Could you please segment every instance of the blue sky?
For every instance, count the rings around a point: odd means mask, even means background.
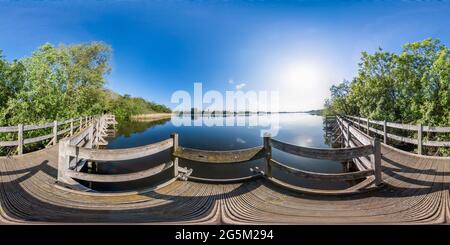
[[[108,87],[120,93],[138,96],[174,107],[170,102],[171,94],[178,89],[193,91],[193,82],[202,82],[204,90],[214,89],[220,91],[241,89],[243,91],[256,90],[278,91],[280,95],[280,110],[303,110],[321,108],[330,86],[344,79],[350,79],[355,75],[361,51],[373,52],[380,46],[389,51],[398,51],[405,42],[417,41],[430,37],[438,38],[446,45],[450,45],[450,1],[384,1],[376,0],[354,1],[129,1],[0,1],[0,48],[8,60],[30,55],[32,51],[44,43],[67,44],[95,41],[104,41],[113,47],[112,72],[108,77]]]

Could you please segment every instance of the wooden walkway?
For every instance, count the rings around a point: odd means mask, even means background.
[[[0,157],[0,223],[111,223],[209,223],[218,224],[257,223],[294,224],[321,223],[450,223],[450,158],[428,157],[404,152],[382,144],[382,174],[384,187],[369,192],[350,196],[329,196],[302,194],[279,187],[266,179],[262,178],[241,183],[227,184],[213,184],[176,180],[155,190],[117,194],[85,193],[69,190],[55,185],[58,169],[58,145],[32,153],[10,157]]]

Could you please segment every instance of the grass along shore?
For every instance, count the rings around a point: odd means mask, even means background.
[[[130,120],[133,121],[143,121],[148,122],[171,118],[172,114],[173,113],[152,113],[150,114],[144,114],[134,115],[130,116]]]

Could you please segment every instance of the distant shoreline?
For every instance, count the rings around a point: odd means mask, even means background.
[[[177,115],[181,115],[185,116],[194,115],[198,116],[201,115],[215,115],[211,112],[207,112],[201,113],[199,112],[192,114],[189,112],[174,112],[170,113],[153,113],[136,115],[130,116],[130,120],[133,121],[151,122],[166,119],[170,119],[172,116],[172,114]],[[265,114],[289,114],[300,113],[313,115],[322,116],[322,114],[323,110],[313,110],[309,111],[305,111],[283,112],[250,112],[246,115]],[[232,116],[233,115],[237,115],[241,116],[247,114],[244,112],[236,112],[238,113],[231,112],[227,112],[225,115]],[[224,115],[223,113],[217,113],[216,116],[220,116]]]
[[[152,113],[150,114],[146,114],[136,115],[130,116],[130,120],[133,121],[140,121],[149,122],[156,121],[164,119],[170,119],[172,115],[172,113]]]
[[[322,115],[323,111],[323,109],[318,109],[320,110],[299,111],[280,111],[276,112],[264,111],[235,111],[237,112],[231,111],[201,111],[203,112],[197,111],[194,112],[190,111],[173,111],[172,114],[184,114],[188,115],[195,114],[193,115],[211,114],[215,114],[219,115],[221,114],[234,115],[257,114],[279,114],[300,113],[305,113],[318,115]]]

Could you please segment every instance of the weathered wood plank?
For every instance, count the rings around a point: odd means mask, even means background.
[[[8,133],[17,132],[18,130],[18,126],[7,126],[5,127],[0,127],[0,133]]]
[[[88,136],[90,132],[89,129],[92,125],[87,128],[85,128],[70,138],[70,144],[73,145],[77,145]]]
[[[256,147],[247,149],[227,151],[211,151],[201,150],[183,147],[179,147],[177,151],[173,154],[177,157],[193,161],[211,163],[235,163],[248,161],[252,160],[259,159],[265,156],[263,149],[263,147]]]
[[[300,156],[317,159],[336,160],[336,161],[347,160],[358,157],[365,156],[372,154],[373,150],[371,145],[367,145],[363,146],[350,148],[330,149],[311,148],[294,145],[276,140],[271,138],[271,145],[275,148],[284,152]]]
[[[301,178],[330,181],[338,181],[355,180],[367,177],[374,174],[374,170],[371,169],[354,172],[344,173],[320,173],[301,170],[285,165],[277,161],[272,159],[271,161],[271,165],[283,171]]]
[[[139,147],[123,149],[92,149],[81,147],[77,147],[72,145],[68,146],[68,154],[71,156],[76,157],[80,159],[103,162],[112,161],[117,161],[130,160],[145,157],[163,151],[172,147],[173,145],[173,139],[167,139],[160,142]]]
[[[162,172],[174,166],[171,161],[170,163],[164,163],[152,168],[133,173],[125,174],[110,174],[106,175],[98,174],[94,174],[78,172],[73,170],[66,170],[66,176],[76,179],[93,182],[110,182],[108,183],[123,182],[137,180],[153,176]]]
[[[0,141],[0,147],[5,147],[16,146],[18,145],[18,141],[16,140],[12,141]]]
[[[25,125],[24,127],[24,131],[28,131],[41,129],[50,128],[54,126],[54,124],[52,121],[51,123],[47,123],[42,125]]]
[[[356,185],[346,189],[342,190],[324,190],[314,189],[297,186],[290,184],[278,179],[272,177],[267,179],[273,183],[281,187],[292,191],[301,193],[306,194],[310,194],[324,196],[340,196],[353,195],[362,193],[376,189],[376,187],[372,188],[364,188],[370,185],[373,181],[373,179],[369,178],[366,179],[360,183]]]
[[[418,144],[418,140],[417,139],[409,138],[411,137],[400,136],[389,133],[387,133],[388,138],[403,142],[417,145]]]
[[[53,133],[51,134],[49,134],[41,136],[30,138],[24,139],[24,144],[27,144],[34,143],[42,141],[53,138],[54,137]]]
[[[362,133],[361,131],[354,127],[350,127],[349,130],[352,135],[359,141],[363,144],[366,145],[372,144],[371,143],[371,138]]]
[[[417,131],[418,129],[417,125],[403,124],[399,123],[387,122],[387,126],[390,127],[400,129],[413,131]]]
[[[450,147],[450,142],[448,141],[424,141],[422,142],[423,146],[427,146],[442,147]]]
[[[232,183],[239,183],[256,179],[262,177],[262,174],[260,173],[256,174],[255,174],[248,176],[238,178],[220,179],[215,179],[198,177],[189,175],[188,177],[187,175],[188,180],[195,181],[195,182],[208,183],[218,184],[227,183],[227,184]]]
[[[423,130],[424,132],[428,132],[445,133],[450,133],[450,127],[446,127],[430,126],[423,126]]]

